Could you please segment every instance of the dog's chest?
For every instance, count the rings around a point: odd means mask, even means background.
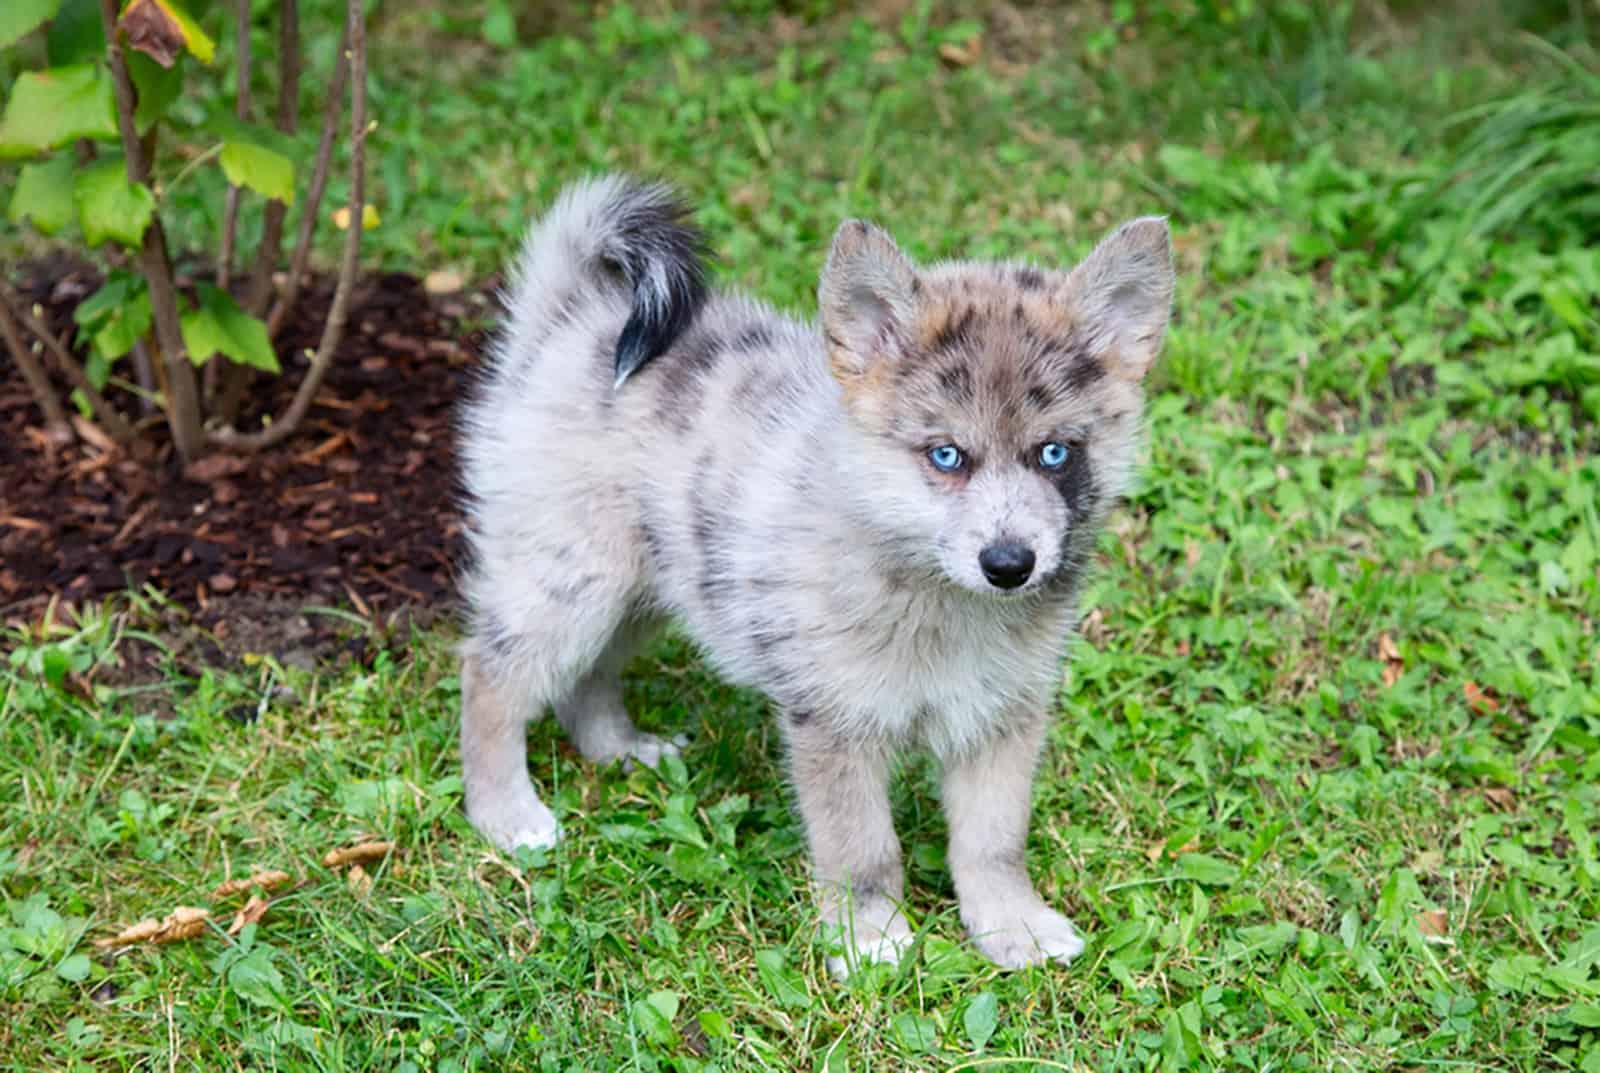
[[[866,584],[851,599],[839,595],[797,602],[784,610],[788,625],[780,650],[751,655],[745,677],[786,704],[799,703],[819,707],[851,734],[918,742],[942,754],[958,752],[986,738],[1021,706],[1045,704],[1059,678],[1061,653],[1070,625],[1070,608],[1038,605],[1008,607],[951,594],[882,590]]]

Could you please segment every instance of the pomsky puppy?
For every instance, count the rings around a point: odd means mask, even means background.
[[[620,671],[659,626],[676,620],[725,679],[766,692],[778,711],[824,922],[840,929],[839,975],[865,959],[895,959],[912,937],[901,903],[902,859],[887,792],[893,754],[920,746],[940,759],[950,867],[963,921],[980,951],[1002,967],[1074,958],[1084,946],[1070,921],[1039,898],[1024,866],[1032,781],[1053,710],[1079,589],[1103,519],[1129,485],[1142,427],[1143,380],[1164,341],[1175,283],[1167,224],[1154,216],[1123,224],[1069,271],[1012,263],[913,263],[883,230],[853,219],[838,228],[819,281],[819,324],[791,318],[745,296],[709,291],[700,236],[671,190],[616,175],[573,184],[530,232],[507,294],[509,314],[463,422],[464,474],[473,558],[464,582],[471,618],[462,653],[461,744],[467,812],[475,827],[500,848],[553,845],[559,824],[533,788],[526,764],[525,726],[549,706],[587,759],[655,762],[680,745],[637,730],[623,707]]]

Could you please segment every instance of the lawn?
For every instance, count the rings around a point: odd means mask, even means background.
[[[542,35],[495,4],[450,16],[403,4],[375,19],[373,182],[382,216],[369,256],[388,268],[494,272],[528,216],[576,174],[616,166],[668,175],[703,209],[724,280],[808,312],[826,238],[845,214],[877,218],[917,257],[1004,255],[1067,263],[1122,217],[1170,213],[1181,271],[1174,330],[1154,377],[1144,478],[1105,536],[1036,798],[1030,865],[1042,892],[1085,930],[1089,948],[1075,965],[1000,974],[964,944],[944,860],[933,770],[913,760],[895,792],[918,944],[906,964],[835,984],[826,973],[774,731],[762,699],[718,684],[684,643],[670,639],[632,671],[629,696],[641,723],[692,737],[682,759],[654,772],[587,767],[548,720],[531,730],[534,775],[569,834],[550,854],[498,855],[465,824],[454,744],[458,689],[449,628],[385,638],[372,666],[310,673],[268,658],[134,682],[117,665],[131,644],[160,644],[158,598],[145,593],[0,635],[0,1067],[20,1069],[741,1070],[1600,1069],[1600,256],[1593,191],[1571,198],[1522,161],[1546,128],[1478,144],[1461,112],[1495,100],[1600,102],[1579,5],[1502,5],[1505,14],[1247,4],[946,7],[884,2],[861,18],[802,3],[803,19],[745,0],[732,15],[666,16],[615,6]],[[94,942],[183,905],[211,910],[198,935],[114,954]],[[290,873],[259,920],[229,929],[249,894],[216,895],[221,882],[273,869]],[[327,851],[374,838],[394,846],[356,868],[323,864]],[[192,213],[221,205],[197,173]]]

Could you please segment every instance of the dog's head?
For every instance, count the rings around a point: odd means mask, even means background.
[[[1160,350],[1169,319],[1174,278],[1166,221],[1152,217],[1130,221],[1105,238],[1083,262],[1066,272],[1010,264],[948,263],[920,269],[877,227],[852,219],[838,229],[819,286],[819,302],[829,361],[858,437],[853,460],[868,487],[858,489],[874,523],[899,546],[971,591],[1025,594],[1070,580],[1111,504],[1127,490],[1138,442],[1143,404],[1142,382]]]

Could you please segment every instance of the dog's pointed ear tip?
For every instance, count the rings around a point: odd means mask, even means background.
[[[1166,214],[1142,216],[1132,219],[1123,224],[1118,230],[1129,239],[1152,244],[1171,245],[1171,230],[1170,217]]]
[[[835,230],[830,245],[834,253],[847,253],[862,249],[875,244],[895,248],[894,240],[885,229],[867,219],[856,217],[851,217],[842,221]]]

